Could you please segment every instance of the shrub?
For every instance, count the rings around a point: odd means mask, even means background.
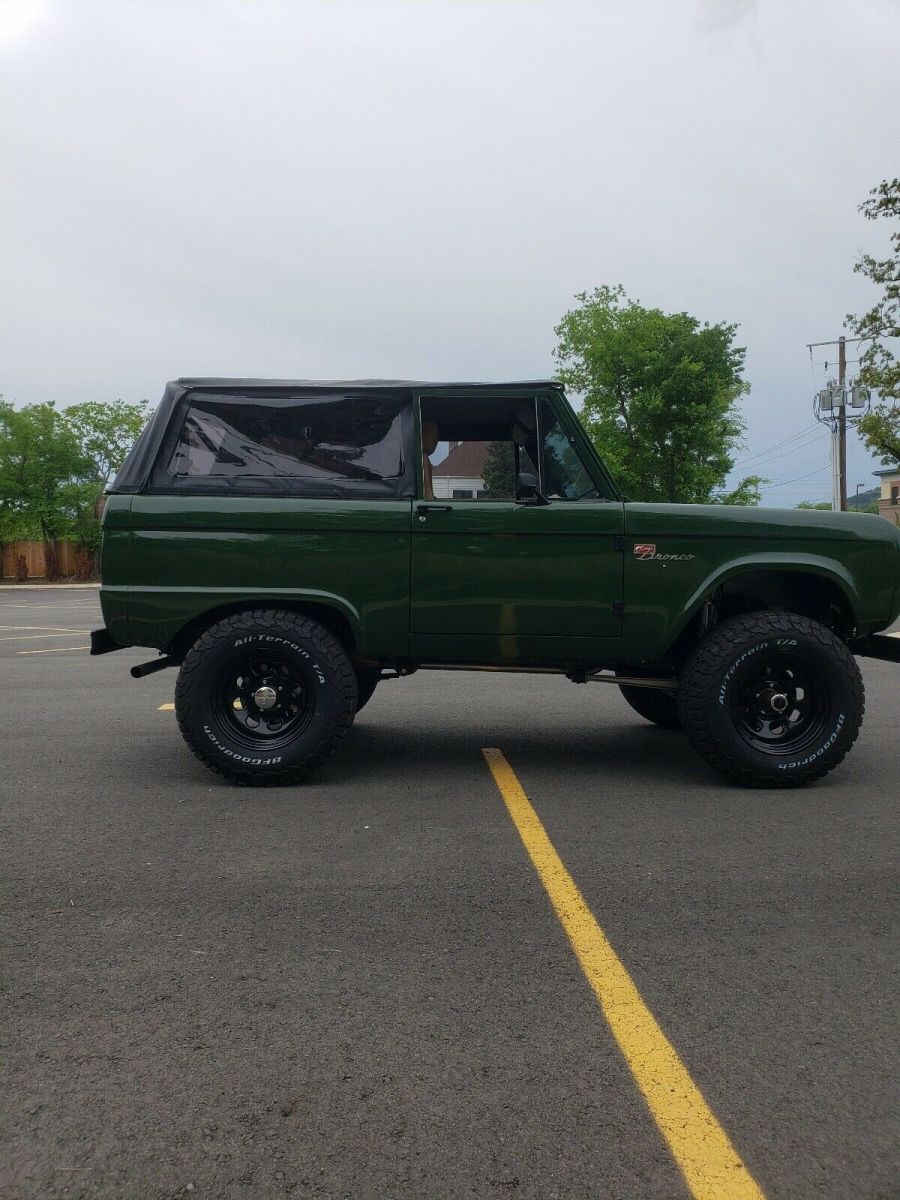
[[[55,542],[47,541],[44,546],[45,568],[45,575],[47,582],[55,582],[59,580],[60,576],[58,549]]]
[[[94,569],[94,556],[90,551],[80,548],[77,554],[75,564],[75,577],[78,582],[87,582],[91,579]]]

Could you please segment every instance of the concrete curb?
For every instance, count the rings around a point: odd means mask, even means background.
[[[8,583],[4,581],[0,585],[0,591],[47,590],[99,589],[100,583],[46,583],[42,584],[34,583],[19,584],[14,582]]]

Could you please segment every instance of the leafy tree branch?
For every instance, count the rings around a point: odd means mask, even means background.
[[[734,345],[736,324],[703,324],[688,314],[649,309],[630,299],[621,286],[603,286],[576,296],[579,306],[566,314],[556,328],[560,380],[571,390],[585,395],[580,419],[626,493],[634,499],[692,502],[758,503],[761,480],[756,476],[743,480],[733,492],[723,494],[721,489],[734,461],[732,452],[740,443],[744,427],[736,405],[749,388],[742,375],[746,350]]]

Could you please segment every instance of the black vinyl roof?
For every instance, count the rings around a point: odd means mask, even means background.
[[[300,380],[209,377],[182,377],[167,384],[161,401],[124,463],[108,492],[139,493],[146,484],[170,423],[184,397],[194,391],[213,391],[227,396],[230,392],[239,395],[255,389],[279,397],[292,392],[316,390],[333,393],[345,391],[411,391],[417,394],[438,393],[442,396],[442,403],[463,405],[473,399],[473,393],[500,395],[531,394],[561,389],[561,385],[549,380],[496,383],[452,382],[444,383],[421,381],[370,379],[344,380]]]
[[[455,381],[441,382],[414,380],[366,379],[340,380],[276,379],[210,377],[182,377],[175,381],[180,388],[258,388],[263,389],[284,388],[325,389],[332,390],[345,388],[388,389],[412,389],[420,392],[424,391],[454,389],[503,390],[520,389],[561,389],[561,384],[551,380],[524,380],[505,382],[485,382]]]

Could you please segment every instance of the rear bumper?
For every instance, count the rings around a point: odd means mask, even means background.
[[[900,663],[900,636],[894,636],[882,634],[874,634],[854,644],[851,648],[854,654],[869,657]]]
[[[119,650],[125,648],[118,642],[113,639],[106,627],[100,629],[91,631],[90,637],[91,643],[90,655],[99,655]]]

